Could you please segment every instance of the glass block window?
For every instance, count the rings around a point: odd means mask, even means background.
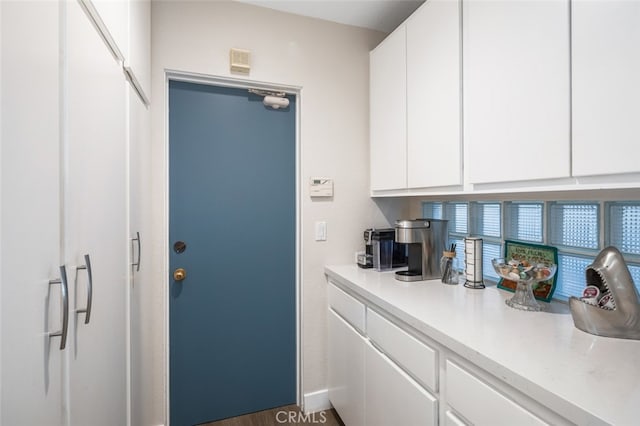
[[[552,201],[540,202],[532,201],[504,202],[482,201],[468,202],[429,202],[423,204],[424,217],[449,219],[449,243],[456,243],[456,268],[464,269],[464,237],[477,236],[483,238],[483,270],[485,279],[495,281],[499,280],[491,265],[491,259],[502,256],[505,239],[529,242],[554,246],[558,248],[558,264],[557,286],[554,298],[565,300],[570,296],[580,296],[585,286],[585,269],[593,260],[603,246],[601,242],[617,247],[624,255],[636,287],[640,290],[640,201],[611,202],[589,201]],[[605,220],[601,226],[601,209]]]
[[[454,267],[460,271],[462,271],[465,266],[464,261],[465,257],[464,252],[464,238],[460,237],[456,237],[450,236],[449,241],[450,244],[455,244],[456,246],[455,250],[456,256],[453,263]]]
[[[423,213],[422,218],[443,219],[443,203],[439,202],[429,202],[427,203],[423,203]]]
[[[556,280],[557,286],[553,297],[563,300],[567,300],[569,296],[580,296],[586,286],[585,271],[586,267],[592,263],[593,258],[565,254],[559,253],[558,270],[558,274]]]
[[[616,203],[607,203],[608,215],[608,234],[607,238],[608,244],[612,245],[619,249],[623,254],[640,255],[640,203]]]
[[[635,285],[639,290],[640,292],[640,265],[634,264],[628,264],[629,270],[630,272]]]
[[[502,245],[483,241],[483,277],[486,279],[497,282],[500,278],[495,272],[492,265],[491,260],[495,258],[503,257]]]
[[[549,210],[549,219],[550,245],[591,249],[599,249],[599,203],[551,203]]]
[[[543,240],[543,203],[539,202],[533,203],[511,202],[505,204],[505,238],[513,240],[530,241],[530,242],[541,243]]]
[[[497,203],[474,203],[474,212],[476,228],[473,232],[474,235],[501,238],[501,204],[496,202]]]
[[[449,222],[448,224],[450,233],[465,234],[465,236],[468,232],[468,203],[447,203],[445,206],[445,217]]]

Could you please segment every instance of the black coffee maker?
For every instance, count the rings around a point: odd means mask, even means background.
[[[395,242],[395,228],[379,229],[370,228],[365,230],[363,235],[365,243],[365,253],[358,256],[358,265],[362,268],[374,268],[379,271],[389,270],[389,269],[402,267],[407,265],[407,247],[403,244],[399,244]]]

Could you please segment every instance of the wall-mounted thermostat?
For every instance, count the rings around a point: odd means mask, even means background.
[[[310,197],[333,197],[333,180],[328,178],[316,177],[311,177],[309,186],[310,190]]]

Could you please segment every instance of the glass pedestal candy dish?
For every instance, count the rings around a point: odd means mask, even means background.
[[[510,299],[506,300],[505,303],[512,308],[529,311],[539,311],[543,309],[535,298],[532,288],[540,282],[544,282],[554,277],[557,269],[557,265],[552,263],[537,263],[532,261],[498,258],[492,260],[492,265],[496,273],[502,278],[516,283],[515,295]]]

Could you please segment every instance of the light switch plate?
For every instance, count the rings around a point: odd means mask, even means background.
[[[325,221],[319,221],[315,222],[315,240],[318,241],[326,241],[327,237],[327,226]]]

